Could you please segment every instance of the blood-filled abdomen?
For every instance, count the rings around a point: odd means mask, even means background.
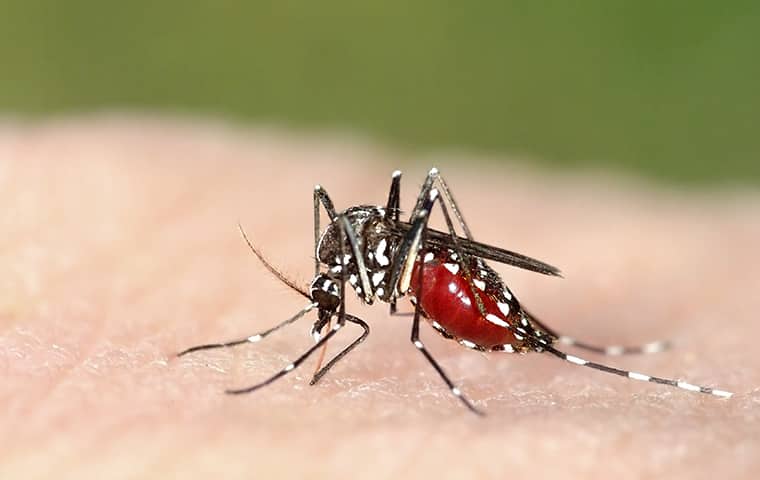
[[[502,324],[508,323],[514,325],[515,318],[519,318],[519,304],[494,272],[483,264],[472,263],[469,269],[483,305],[486,315],[481,314],[472,288],[466,279],[463,270],[455,260],[456,255],[450,252],[441,252],[436,254],[429,253],[415,264],[410,285],[410,293],[416,298],[429,321],[436,322],[447,333],[457,339],[469,341],[484,349],[488,349],[507,344],[518,343],[510,330]],[[423,277],[420,284],[420,272]]]

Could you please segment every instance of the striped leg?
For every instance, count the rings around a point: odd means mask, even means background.
[[[580,341],[574,338],[560,334],[555,331],[536,318],[534,315],[523,308],[524,313],[528,317],[529,321],[541,330],[556,338],[559,343],[600,354],[611,356],[616,356],[632,354],[648,354],[659,353],[669,349],[671,346],[670,342],[663,340],[651,342],[645,344],[634,346],[611,345],[605,346],[599,346]]]
[[[467,398],[459,388],[455,386],[443,369],[427,350],[419,337],[419,327],[422,310],[420,304],[416,303],[411,335],[411,341],[416,348],[421,352],[446,384],[454,396],[458,398],[469,410],[478,415],[484,416],[486,414],[474,406]],[[421,274],[418,281],[419,283],[419,290],[421,293],[424,286],[423,277]]]
[[[665,340],[655,341],[639,345],[632,346],[614,345],[599,346],[586,343],[564,335],[558,335],[558,341],[562,344],[604,355],[613,356],[617,356],[633,354],[648,354],[659,353],[668,350],[671,346],[670,342]]]
[[[177,354],[177,357],[179,357],[196,351],[219,348],[225,348],[237,346],[248,343],[256,343],[262,340],[269,335],[283,327],[294,322],[316,307],[316,304],[311,303],[294,315],[279,324],[264,331],[245,338],[223,343],[205,344],[192,347],[185,350]]]
[[[400,213],[400,182],[402,173],[398,170],[393,172],[392,177],[392,181],[386,206],[385,218],[394,221],[398,221]]]
[[[359,337],[346,347],[328,362],[325,366],[320,369],[318,368],[309,384],[311,385],[315,385],[335,364],[366,339],[370,332],[370,328],[365,322],[358,318],[348,314],[344,314],[347,321],[354,323],[362,327],[363,331],[360,337]]]
[[[666,385],[693,392],[702,393],[724,398],[730,398],[733,394],[729,392],[708,387],[698,386],[682,381],[657,377],[620,369],[589,361],[566,353],[558,350],[550,345],[543,343],[537,350],[543,350],[572,364],[583,366],[619,376],[626,377],[630,379],[649,382]]]
[[[240,389],[229,389],[224,392],[228,394],[246,394],[268,385],[292,371],[302,363],[315,351],[322,347],[339,329],[343,327],[343,323],[336,323],[327,334],[295,360],[277,373],[264,381],[249,387]]]
[[[478,415],[484,416],[486,414],[477,408],[470,402],[459,388],[455,386],[443,369],[427,350],[419,338],[419,315],[415,313],[415,317],[413,321],[411,340],[414,345],[426,358],[449,388],[452,394],[458,398],[469,410]],[[416,309],[419,310],[419,305]]]

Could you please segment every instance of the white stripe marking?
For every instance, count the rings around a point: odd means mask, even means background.
[[[713,395],[724,398],[731,398],[733,395],[733,393],[725,391],[719,390],[715,390],[715,389],[711,391]]]
[[[456,263],[444,263],[444,267],[450,272],[455,275],[458,273],[459,269],[459,265]]]
[[[506,316],[509,316],[510,312],[510,308],[509,304],[500,302],[499,303],[498,301],[497,306],[502,313]]]
[[[467,306],[471,306],[471,302],[470,298],[464,295],[463,292],[460,292],[457,296],[463,304]]]
[[[459,341],[460,344],[468,348],[475,349],[473,348],[477,348],[477,344],[468,340],[463,339]]]
[[[645,353],[656,353],[661,351],[665,349],[665,343],[663,342],[651,342],[653,343],[646,344],[642,346],[642,351]]]
[[[474,285],[482,291],[485,291],[486,286],[485,282],[479,279],[474,279],[473,281]]]
[[[686,382],[678,381],[677,384],[678,387],[689,391],[699,392],[700,391],[700,387]]]
[[[372,275],[372,282],[375,287],[377,287],[383,280],[385,276],[385,271],[383,270],[378,272],[377,272]]]
[[[639,373],[633,372],[628,372],[628,376],[630,379],[642,381],[648,381],[652,378],[650,376]]]
[[[619,355],[623,354],[624,350],[624,347],[620,346],[609,346],[605,349],[605,353],[609,355]]]
[[[387,242],[384,237],[379,243],[375,251],[375,257],[378,263],[382,266],[386,266],[390,264],[389,258],[385,255],[385,251],[387,246]]]
[[[489,314],[486,316],[486,320],[499,326],[505,327],[509,327],[507,323],[505,321],[493,314]]]
[[[451,389],[451,391],[454,395],[459,397],[460,395],[461,397],[462,393],[457,387],[455,387]]]
[[[418,340],[415,340],[414,342],[414,346],[420,350],[424,348],[424,346],[422,342]]]
[[[565,355],[566,360],[572,363],[579,365],[585,365],[589,362],[588,361],[571,355]]]
[[[283,369],[285,370],[283,371],[288,372],[294,369],[295,368],[295,364],[291,364],[293,363],[290,364]]]
[[[261,334],[258,334],[248,337],[248,342],[254,343],[259,341],[262,340],[263,336]]]

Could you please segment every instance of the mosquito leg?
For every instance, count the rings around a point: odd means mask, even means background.
[[[398,312],[396,303],[396,299],[394,298],[390,303],[390,309],[389,314],[392,316],[396,316],[407,317],[412,316],[415,314],[412,312]]]
[[[395,221],[398,221],[400,213],[400,182],[402,173],[398,170],[393,172],[392,177],[392,181],[387,203],[386,208],[385,218]]]
[[[445,203],[439,195],[438,190],[433,188],[433,184],[437,179],[443,188],[445,197],[450,203],[455,211],[462,227],[470,240],[472,237],[457,206],[447,186],[440,176],[437,169],[433,167],[430,171],[422,188],[410,221],[412,225],[400,247],[392,269],[389,284],[392,288],[398,288],[398,293],[403,294],[408,288],[413,264],[422,245],[421,238],[426,230],[430,214],[437,200],[440,205],[447,225],[450,240],[454,250],[458,256],[458,261],[470,283],[472,279],[468,264],[460,246],[459,238],[457,234]],[[474,288],[472,290],[476,292],[475,299],[481,312],[485,312],[481,299]]]
[[[392,267],[389,288],[403,294],[408,290],[411,277],[412,268],[419,252],[424,248],[424,235],[432,206],[438,197],[438,191],[431,188],[433,178],[438,173],[434,168],[429,175],[423,188],[410,221],[414,222],[400,246]],[[417,349],[421,352],[447,385],[452,393],[470,410],[479,415],[485,414],[475,407],[452,382],[442,368],[427,350],[419,338],[419,326],[422,310],[419,302],[416,303],[411,335],[411,341]],[[418,291],[421,295],[424,286],[423,275],[418,276],[419,286]]]
[[[321,234],[320,221],[320,204],[324,207],[331,221],[335,220],[336,214],[335,209],[332,201],[326,191],[320,185],[316,185],[313,192],[314,240],[314,276],[316,277],[320,271],[320,263],[318,251],[319,242]],[[325,356],[327,345],[325,344],[318,358],[317,364],[315,372],[318,370]],[[331,325],[329,321],[327,325],[328,330]]]
[[[365,340],[370,333],[370,329],[366,322],[354,316],[346,314],[345,317],[348,322],[354,323],[362,327],[363,332],[359,337],[346,347],[334,357],[323,367],[316,372],[310,382],[310,385],[314,385],[339,361]]]
[[[422,186],[416,202],[415,206],[410,215],[410,221],[414,221],[417,217],[423,207],[423,205],[428,197],[431,190],[434,182],[438,174],[437,168],[432,168],[429,172]]]
[[[698,386],[685,382],[671,379],[667,379],[624,370],[593,362],[568,354],[558,350],[547,344],[543,344],[536,349],[539,351],[543,350],[570,363],[598,370],[607,373],[629,378],[629,379],[656,383],[670,386],[693,392],[702,393],[724,398],[730,398],[733,394],[729,392],[708,387]]]
[[[370,283],[367,269],[364,260],[363,255],[359,247],[359,242],[355,232],[347,219],[343,214],[338,217],[341,228],[342,235],[345,235],[351,248],[353,257],[356,263],[359,276],[362,286],[362,292],[365,303],[371,303],[373,295],[373,289]],[[344,275],[344,267],[340,272]]]
[[[421,243],[423,231],[427,225],[427,221],[430,212],[429,208],[420,208],[416,215],[412,219],[413,224],[406,234],[399,246],[391,267],[391,272],[388,284],[391,295],[405,295],[408,289],[413,266],[422,243]],[[430,190],[429,197],[435,198],[438,194],[436,190]],[[424,204],[428,204],[433,201],[428,199]]]
[[[437,168],[431,168],[422,187],[412,214],[411,218],[414,218],[422,207],[424,202],[433,186],[437,182],[440,190],[447,202],[450,206],[456,217],[460,226],[468,239],[472,240],[473,236],[465,221],[461,212],[445,180],[440,176]]]
[[[313,198],[314,208],[314,248],[315,270],[315,276],[319,274],[320,266],[318,251],[318,246],[320,238],[320,204],[324,207],[331,221],[335,220],[336,212],[333,203],[325,190],[320,185],[316,185],[314,188]]]
[[[272,383],[292,371],[305,361],[312,353],[322,347],[343,326],[341,323],[336,323],[327,334],[295,360],[277,373],[264,381],[249,387],[240,389],[229,389],[224,392],[228,394],[244,394],[249,393]]]
[[[461,246],[447,207],[443,200],[439,198],[438,204],[441,208],[447,227],[450,236],[453,249],[457,256],[457,260],[464,273],[464,275],[468,282],[471,290],[474,294],[475,300],[478,308],[483,317],[487,316],[482,300],[478,291],[473,284],[473,276],[470,270],[468,258],[462,251]],[[431,202],[435,202],[435,199],[431,199]]]
[[[465,221],[460,209],[443,177],[438,174],[437,178],[440,190],[442,192],[443,196],[457,219],[459,224],[467,239],[473,240],[473,236]]]
[[[195,351],[211,349],[232,347],[248,343],[257,343],[272,333],[287,325],[288,325],[294,322],[317,306],[313,303],[308,305],[293,316],[278,324],[266,330],[242,339],[232,341],[223,343],[207,344],[195,346],[187,349],[177,354],[177,357],[179,357]]]
[[[418,303],[415,309],[415,313],[412,326],[411,340],[414,345],[426,358],[449,388],[452,394],[458,398],[472,412],[479,415],[485,415],[484,412],[476,408],[466,397],[461,390],[454,385],[442,368],[427,350],[422,342],[419,338],[419,327],[421,312],[420,304]],[[420,288],[422,288],[422,276],[420,276]]]
[[[389,279],[390,295],[397,293],[403,295],[407,290],[411,274],[411,270],[421,245],[421,238],[423,230],[427,229],[428,220],[434,203],[439,197],[438,191],[432,187],[439,175],[437,168],[432,168],[429,172],[419,194],[414,208],[410,216],[412,227],[408,230],[404,239],[400,245],[391,268],[391,274]],[[450,227],[450,234],[455,240],[457,236],[449,217],[446,221]]]
[[[612,345],[600,346],[588,344],[577,340],[571,337],[561,335],[557,338],[559,343],[595,353],[611,356],[617,356],[633,354],[648,354],[659,353],[670,349],[671,344],[668,340],[655,341],[639,345],[628,346],[620,345]]]
[[[523,310],[530,322],[535,325],[538,329],[543,331],[556,338],[559,343],[599,354],[611,356],[616,356],[632,354],[648,354],[659,353],[669,349],[671,346],[670,342],[663,340],[651,342],[635,346],[624,346],[618,345],[598,346],[580,341],[568,336],[562,335],[547,326],[533,315],[524,309]]]
[[[347,277],[346,268],[348,263],[346,259],[345,245],[347,237],[347,232],[344,226],[348,224],[346,219],[342,215],[339,231],[339,249],[341,258],[340,281],[341,279],[340,302],[338,320],[338,325],[344,325],[346,317],[345,301],[346,293],[346,285]],[[359,250],[354,246],[351,247],[355,250]],[[348,226],[350,230],[350,225],[348,225]]]
[[[340,216],[338,221],[339,229],[339,247],[341,263],[340,276],[340,300],[338,316],[338,324],[343,326],[346,320],[345,303],[346,280],[347,276],[345,267],[348,263],[346,260],[347,255],[345,249],[345,245],[348,235],[348,230],[353,233],[344,216]],[[326,318],[321,315],[326,312],[320,311],[320,317],[312,328],[312,334],[317,341],[319,341],[320,331],[326,325],[329,330],[332,320],[333,314],[329,312]],[[320,372],[327,348],[327,343],[325,342],[321,350],[315,368],[314,375]],[[354,236],[352,247],[353,252],[358,251],[358,247]]]

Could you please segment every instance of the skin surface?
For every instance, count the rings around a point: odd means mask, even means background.
[[[470,168],[470,155],[426,155],[407,169],[401,156],[350,139],[295,136],[264,130],[140,118],[98,117],[27,125],[7,121],[0,126],[1,257],[0,327],[0,478],[358,478],[572,478],[756,478],[760,467],[760,351],[754,346],[760,329],[760,196],[750,192],[678,192],[597,175],[553,176],[490,163]],[[313,275],[311,190],[319,181],[341,209],[357,203],[385,203],[391,171],[403,168],[402,207],[409,210],[429,165],[437,164],[455,194],[476,238],[545,260],[563,269],[566,279],[551,278],[492,263],[524,305],[558,331],[596,343],[637,343],[669,337],[676,348],[656,356],[604,358],[582,352],[578,355],[642,372],[683,379],[736,392],[728,401],[599,373],[543,355],[479,354],[444,340],[423,323],[421,338],[455,381],[488,416],[480,419],[463,408],[409,341],[410,318],[389,316],[385,304],[365,308],[351,295],[348,310],[369,322],[371,337],[314,387],[308,386],[313,360],[272,386],[248,396],[226,397],[224,388],[248,386],[279,370],[313,342],[308,333],[313,314],[258,344],[173,358],[175,352],[196,344],[246,337],[287,318],[306,303],[262,268],[236,230],[238,220],[275,266],[304,285]],[[333,353],[360,333],[350,325],[330,344]]]

